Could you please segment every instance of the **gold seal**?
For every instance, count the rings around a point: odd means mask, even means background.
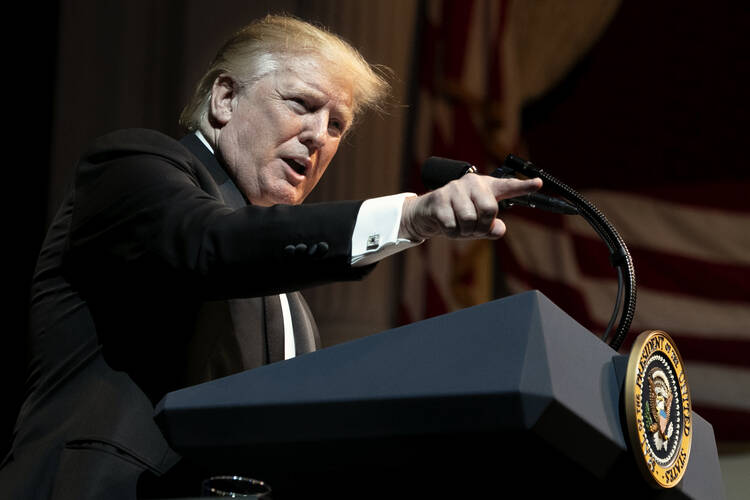
[[[670,488],[679,483],[687,467],[692,439],[691,398],[683,361],[674,342],[665,331],[649,330],[638,335],[631,349],[626,375],[624,401],[630,443],[638,466],[645,478],[653,487]]]

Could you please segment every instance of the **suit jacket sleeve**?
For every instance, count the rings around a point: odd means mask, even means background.
[[[128,130],[114,133],[99,139],[79,163],[76,179],[74,209],[65,267],[79,277],[83,274],[94,291],[102,284],[142,282],[150,287],[191,291],[204,299],[257,296],[297,289],[325,282],[360,278],[371,269],[350,267],[351,236],[361,202],[344,202],[288,206],[230,208],[220,201],[217,186],[204,166],[181,144],[157,132],[144,130]]]

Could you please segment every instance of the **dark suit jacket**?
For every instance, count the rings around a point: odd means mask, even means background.
[[[247,205],[215,159],[192,134],[181,143],[154,131],[138,129],[114,132],[97,140],[80,161],[73,185],[50,228],[39,258],[32,289],[28,394],[19,416],[12,447],[0,472],[0,496],[7,498],[135,498],[136,481],[144,470],[160,476],[179,460],[153,422],[153,404],[171,390],[281,359],[284,341],[272,329],[278,312],[269,300],[260,297],[336,280],[358,279],[370,269],[350,267],[351,235],[361,201],[262,208]],[[290,295],[291,308],[304,311],[295,318],[295,332],[315,332],[299,296]]]

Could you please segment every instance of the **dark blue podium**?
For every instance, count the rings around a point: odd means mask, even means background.
[[[717,499],[724,496],[712,426],[694,413],[694,436],[688,469],[679,486],[667,491],[651,490],[637,472],[623,425],[621,396],[626,360],[538,292],[528,292],[427,320],[214,381],[167,394],[157,407],[156,419],[174,449],[209,472],[250,475],[272,484],[276,498],[296,498],[315,492],[331,497],[378,498],[438,495],[463,498],[498,496],[520,487],[524,495],[571,494],[581,497]]]

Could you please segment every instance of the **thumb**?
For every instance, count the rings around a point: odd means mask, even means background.
[[[498,239],[504,236],[506,232],[506,226],[502,220],[498,218],[496,218],[491,225],[490,230],[487,236],[493,239]]]

